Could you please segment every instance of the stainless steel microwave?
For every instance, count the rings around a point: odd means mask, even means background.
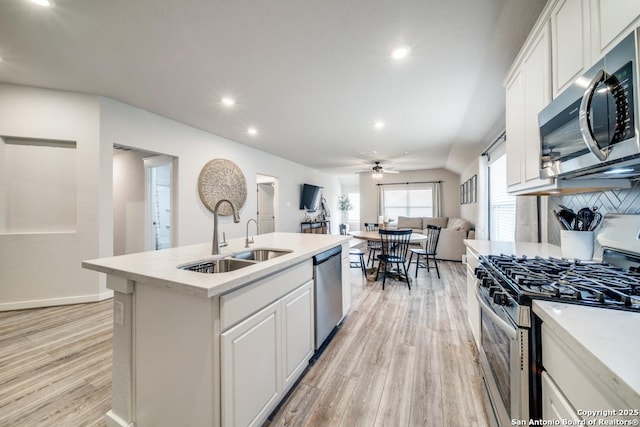
[[[541,140],[541,178],[625,178],[640,175],[640,148],[638,126],[638,58],[639,28],[631,33],[538,114]]]

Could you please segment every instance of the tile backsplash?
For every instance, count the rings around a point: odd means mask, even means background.
[[[548,217],[548,242],[556,245],[560,245],[560,228],[555,220],[551,217],[553,209],[559,210],[558,205],[563,205],[568,207],[576,212],[583,207],[598,207],[599,212],[603,214],[608,213],[617,213],[640,214],[640,180],[638,179],[632,181],[632,187],[629,189],[566,195],[549,197],[548,204],[549,208]]]

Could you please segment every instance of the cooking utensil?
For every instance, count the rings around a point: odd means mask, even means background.
[[[589,230],[590,231],[591,231],[595,230],[603,219],[603,215],[601,213],[597,212],[597,207],[592,208],[592,209],[594,216],[594,218],[590,225]]]
[[[590,208],[586,207],[579,210],[576,216],[577,222],[577,229],[580,231],[586,231],[590,230],[591,223],[594,221],[595,215],[593,211]]]
[[[553,216],[556,220],[561,228],[565,230],[570,230],[571,228],[570,224],[554,209],[552,212],[553,212]]]
[[[558,214],[559,218],[562,218],[568,225],[568,230],[572,230],[576,228],[574,222],[576,219],[576,215],[574,211],[564,206],[560,205],[558,205],[562,208]]]

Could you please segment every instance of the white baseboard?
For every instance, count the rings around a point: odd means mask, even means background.
[[[0,303],[0,311],[5,311],[27,309],[54,306],[76,304],[101,301],[113,297],[113,290],[107,290],[107,291],[97,294],[57,298],[53,298],[36,300],[20,301],[5,303]]]
[[[130,423],[124,420],[115,414],[114,414],[112,410],[110,410],[105,414],[105,418],[106,426],[109,427],[132,427],[135,425],[132,423]]]

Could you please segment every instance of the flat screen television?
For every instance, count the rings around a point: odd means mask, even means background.
[[[321,200],[322,194],[322,187],[304,183],[302,186],[301,190],[300,209],[308,211],[309,212],[318,210]]]

